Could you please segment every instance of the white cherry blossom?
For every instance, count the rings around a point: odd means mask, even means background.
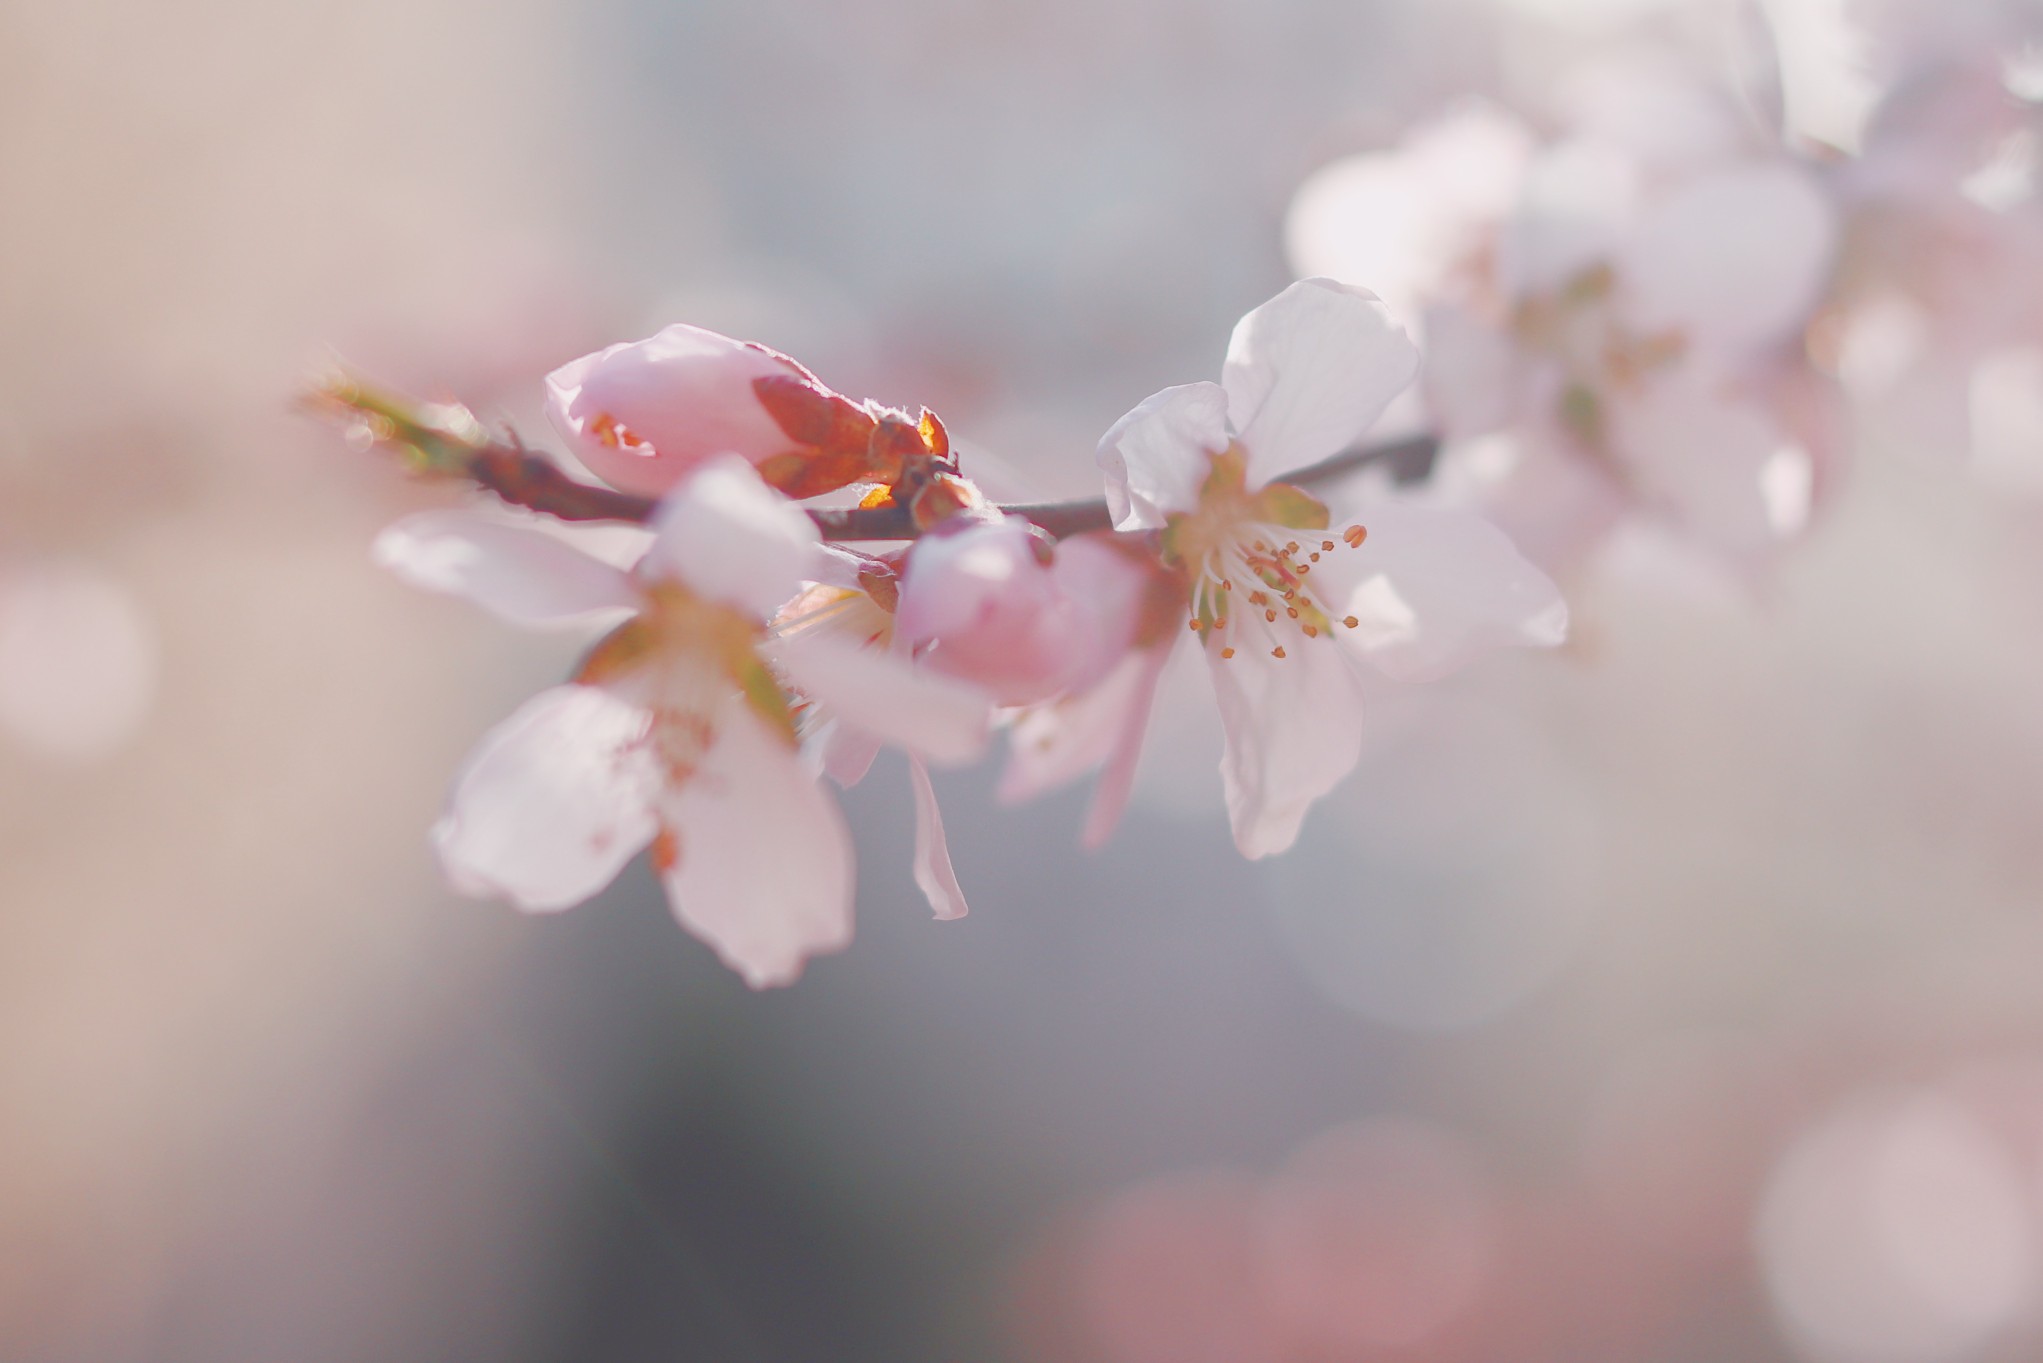
[[[392,527],[377,543],[377,558],[417,585],[466,596],[507,619],[532,626],[625,615],[587,657],[574,682],[541,693],[486,736],[462,772],[433,840],[448,878],[464,892],[502,897],[532,912],[564,909],[597,893],[640,851],[648,848],[677,919],[755,987],[789,983],[810,956],[843,948],[852,934],[853,859],[843,818],[799,750],[794,713],[763,652],[765,620],[818,573],[818,533],[802,511],[767,489],[743,459],[709,460],[663,504],[649,549],[630,573],[611,567],[534,528],[455,513],[424,513]],[[799,650],[772,659],[794,682],[889,735],[951,751],[956,737],[923,708],[920,722],[900,722],[922,695],[860,683],[835,655]]]
[[[1289,848],[1309,807],[1354,767],[1362,739],[1363,665],[1403,681],[1440,677],[1492,646],[1557,644],[1566,632],[1566,608],[1553,584],[1492,525],[1467,511],[1338,494],[1324,501],[1280,479],[1360,439],[1416,372],[1417,353],[1374,295],[1330,279],[1300,281],[1243,318],[1232,335],[1221,381],[1167,389],[1138,406],[1108,432],[1098,453],[1118,529],[1158,533],[1165,560],[1181,576],[1190,628],[1203,645],[1226,733],[1223,777],[1236,843],[1251,858]]]

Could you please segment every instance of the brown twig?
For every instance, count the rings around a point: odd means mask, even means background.
[[[565,521],[647,523],[657,514],[657,500],[578,481],[549,458],[528,449],[514,434],[493,439],[467,409],[456,404],[422,405],[343,374],[330,377],[307,394],[305,401],[312,409],[364,430],[372,442],[402,450],[411,466],[424,474],[469,480],[509,504]],[[1356,446],[1289,474],[1283,481],[1309,489],[1370,465],[1385,466],[1400,483],[1425,477],[1437,452],[1438,440],[1427,434],[1381,444]],[[918,534],[912,514],[902,505],[807,510],[825,539],[835,541],[895,541],[913,539]],[[996,509],[1028,519],[1056,537],[1111,529],[1112,522],[1104,499],[1005,505]]]
[[[521,449],[493,445],[474,458],[474,480],[506,502],[563,520],[649,522],[658,504],[653,500],[577,482],[544,458]],[[1283,480],[1309,489],[1371,465],[1386,466],[1399,483],[1421,479],[1430,468],[1439,443],[1434,436],[1422,435],[1382,444],[1356,446],[1293,473]],[[824,539],[843,542],[908,540],[917,534],[906,508],[895,505],[874,508],[808,509]],[[1111,529],[1112,522],[1104,499],[1000,505],[998,510],[1028,519],[1056,537]]]

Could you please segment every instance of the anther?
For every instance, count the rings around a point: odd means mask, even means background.
[[[1276,618],[1276,611],[1273,609],[1267,609],[1264,611],[1266,622],[1273,622]]]
[[[1366,538],[1366,529],[1360,525],[1352,525],[1345,530],[1343,538],[1351,548],[1358,548]]]
[[[1291,608],[1287,608],[1287,616],[1292,619],[1299,619],[1299,611],[1295,607]]]
[[[1319,635],[1316,626],[1306,623],[1303,627],[1304,634],[1309,638],[1315,638]]]
[[[1272,651],[1272,656],[1278,659],[1283,659],[1287,656],[1284,648],[1281,645],[1276,647]]]
[[[1332,552],[1335,548],[1335,542],[1331,540],[1323,540],[1320,547],[1323,552]]]
[[[1321,558],[1321,554],[1318,550],[1310,553],[1310,558],[1311,562],[1318,562]]]
[[[1359,624],[1358,618],[1352,614],[1344,618],[1343,623],[1346,628],[1353,629],[1357,628]]]
[[[1224,659],[1232,659],[1235,655],[1235,648],[1231,647],[1224,647],[1221,651],[1221,657]]]

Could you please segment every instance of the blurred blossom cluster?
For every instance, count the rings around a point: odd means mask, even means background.
[[[1690,1363],[2013,1363],[2043,1354],[2043,711],[2043,166],[2043,5],[2034,0],[891,0],[855,11],[789,0],[418,0],[329,14],[226,0],[197,12],[97,1],[0,13],[0,642],[0,1357],[31,1363],[390,1359],[1012,1359],[1019,1363]],[[309,372],[353,453],[290,406]]]

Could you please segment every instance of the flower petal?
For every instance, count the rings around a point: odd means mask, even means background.
[[[925,894],[938,920],[952,920],[967,916],[968,907],[955,875],[948,851],[939,807],[926,764],[911,755],[909,761],[916,813],[915,846],[913,872],[916,883]]]
[[[1612,409],[1613,444],[1621,453],[1639,499],[1709,547],[1734,559],[1766,552],[1801,529],[1807,521],[1809,456],[1757,405],[1693,377],[1687,381],[1663,383]]]
[[[662,504],[656,524],[656,538],[639,570],[648,576],[674,578],[701,596],[767,617],[797,592],[802,581],[818,571],[820,537],[814,524],[800,508],[768,487],[742,458],[722,455],[707,462]]]
[[[1487,434],[1512,423],[1528,404],[1525,365],[1517,342],[1506,331],[1493,326],[1466,308],[1444,304],[1426,313],[1426,349],[1423,385],[1428,405],[1439,424],[1441,437],[1449,441]]]
[[[1515,298],[1563,289],[1584,271],[1609,260],[1626,237],[1636,213],[1639,173],[1635,160],[1612,147],[1582,138],[1548,148],[1536,158],[1525,180],[1523,199],[1518,212],[1501,232],[1497,248],[1497,272],[1506,295]]]
[[[1314,569],[1313,583],[1327,612],[1336,622],[1354,616],[1357,627],[1336,629],[1334,635],[1389,676],[1402,681],[1422,681],[1446,675],[1487,649],[1506,646],[1553,646],[1566,636],[1567,608],[1552,580],[1523,556],[1500,529],[1471,511],[1384,500],[1336,509],[1335,524],[1360,523],[1367,537],[1357,551],[1331,554]]]
[[[1242,318],[1232,333],[1223,373],[1230,421],[1249,457],[1249,483],[1253,487],[1337,452],[1360,438],[1418,372],[1418,351],[1374,293],[1324,277],[1296,282]]]
[[[653,837],[658,827],[650,806],[656,778],[635,747],[647,727],[643,710],[598,688],[570,685],[543,691],[485,736],[457,780],[448,811],[433,829],[434,845],[448,879],[464,894],[505,897],[527,911],[558,910],[580,902],[600,891]]]
[[[1127,531],[1163,528],[1169,513],[1193,510],[1211,466],[1211,456],[1227,449],[1232,439],[1227,420],[1228,396],[1219,384],[1199,383],[1168,388],[1149,397],[1114,424],[1102,439],[1095,457],[1106,478],[1106,496],[1116,529]]]
[[[434,511],[411,515],[385,529],[372,544],[372,559],[416,587],[465,598],[512,624],[543,627],[577,624],[637,606],[639,597],[627,574],[540,530],[493,521],[464,511]]]
[[[882,744],[879,739],[865,731],[851,727],[841,720],[834,718],[828,722],[817,743],[822,772],[843,788],[850,788],[863,780],[877,757]]]
[[[662,823],[673,839],[672,858],[660,872],[675,917],[755,989],[793,982],[810,956],[842,949],[852,937],[853,853],[849,834],[838,808],[795,750],[742,703],[733,701],[716,718],[716,736],[700,767],[685,781],[665,789],[658,802]]]
[[[1675,329],[1697,344],[1718,350],[1764,344],[1785,336],[1805,321],[1829,270],[1836,230],[1829,204],[1803,174],[1786,164],[1749,164],[1696,177],[1646,211],[1627,241],[1619,268],[1628,289],[1628,311],[1636,325],[1646,330]]]
[[[1215,648],[1206,653],[1227,741],[1221,766],[1232,830],[1240,853],[1255,860],[1290,848],[1310,807],[1352,770],[1361,753],[1363,698],[1360,680],[1343,650],[1325,640],[1301,642],[1295,638],[1281,661],[1261,651],[1238,650],[1236,658],[1223,660]]]
[[[782,667],[795,687],[840,723],[945,766],[973,761],[983,751],[991,722],[992,700],[980,689],[921,667],[904,655],[842,637],[825,628],[804,630],[773,642],[767,649],[768,658]]]
[[[1011,730],[1009,759],[996,792],[1002,802],[1020,803],[1074,780],[1093,768],[1106,763],[1081,838],[1082,845],[1096,848],[1110,835],[1126,806],[1149,716],[1163,668],[1173,649],[1167,644],[1132,651],[1105,679],[1091,689],[1024,713]]]
[[[805,372],[783,355],[696,327],[677,323],[644,340],[614,345],[566,364],[547,376],[547,416],[583,463],[614,487],[657,497],[681,483],[698,464],[720,454],[735,453],[754,463],[796,446],[758,399],[754,383],[763,378],[804,379]]]

